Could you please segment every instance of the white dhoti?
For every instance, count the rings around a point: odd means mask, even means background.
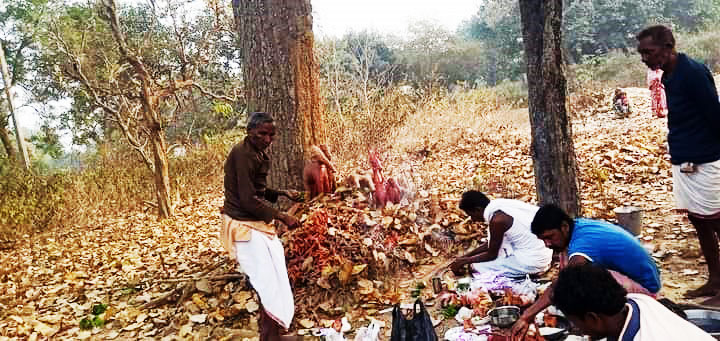
[[[223,215],[223,224],[220,235],[223,245],[229,253],[231,258],[236,260],[244,273],[248,276],[250,283],[260,298],[264,311],[281,326],[286,329],[290,326],[294,313],[294,300],[288,277],[283,247],[280,241],[274,233],[274,227],[261,221],[240,221],[234,220],[227,215]]]
[[[672,165],[673,183],[673,191],[677,208],[699,218],[712,219],[716,219],[720,218],[720,160],[716,161],[697,165],[697,170],[693,173],[681,173],[679,165]]]
[[[549,269],[549,265],[528,264],[530,259],[523,257],[519,258],[517,254],[513,254],[506,257],[499,256],[494,260],[470,264],[473,271],[478,273],[493,272],[499,273],[505,276],[513,278],[523,278],[529,274],[536,274],[545,272]],[[537,259],[535,256],[531,259]]]

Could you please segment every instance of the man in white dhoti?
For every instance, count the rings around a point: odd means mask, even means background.
[[[547,270],[552,260],[552,250],[545,247],[544,243],[531,232],[531,223],[539,207],[516,200],[504,199],[489,200],[481,191],[466,191],[463,195],[458,206],[469,215],[473,221],[488,222],[489,228],[489,240],[476,249],[457,259],[449,266],[458,275],[463,267],[470,263],[471,270],[478,273],[495,272],[510,277],[518,277],[523,278],[529,274],[535,274]]]
[[[671,158],[674,190],[677,208],[687,213],[690,221],[696,229],[701,248],[707,263],[709,274],[708,282],[699,288],[687,292],[686,297],[714,296],[703,304],[720,306],[720,249],[718,245],[718,236],[720,236],[720,104],[716,87],[712,74],[706,66],[675,50],[675,40],[671,30],[664,26],[653,26],[645,29],[637,35],[638,49],[644,63],[652,70],[663,69],[662,82],[666,92],[668,112],[668,144]]]
[[[650,341],[677,340],[710,341],[715,339],[706,332],[672,312],[652,297],[641,294],[629,294],[615,279],[608,270],[590,263],[579,265],[571,265],[561,270],[554,289],[552,302],[570,321],[584,333],[596,339],[604,338],[621,341]]]
[[[300,196],[296,191],[280,191],[267,188],[266,181],[270,166],[270,160],[265,151],[273,141],[276,131],[273,119],[268,113],[256,112],[250,115],[247,127],[247,135],[243,142],[235,145],[229,154],[224,166],[225,175],[224,180],[225,198],[220,236],[223,246],[228,251],[230,258],[236,260],[260,298],[262,309],[260,313],[260,340],[280,340],[280,328],[289,328],[294,312],[294,301],[288,277],[283,248],[277,236],[272,220],[279,220],[290,228],[298,227],[298,221],[290,215],[280,212],[265,201],[274,202],[282,195],[296,201]]]

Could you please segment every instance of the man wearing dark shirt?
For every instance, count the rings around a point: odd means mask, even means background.
[[[260,298],[262,305],[260,317],[260,340],[280,340],[280,328],[289,328],[294,312],[294,302],[287,274],[283,248],[278,238],[274,225],[270,224],[275,218],[291,228],[298,227],[298,221],[290,215],[280,212],[267,202],[276,202],[279,196],[285,196],[292,200],[301,199],[297,191],[280,191],[267,188],[266,180],[270,167],[270,159],[266,152],[274,138],[276,131],[273,119],[268,113],[256,112],[250,115],[247,127],[247,135],[243,142],[233,147],[225,163],[223,222],[220,237],[224,248],[228,251],[230,258],[236,260]]]
[[[666,91],[668,111],[668,142],[671,159],[675,198],[678,209],[688,213],[688,218],[696,229],[701,248],[707,263],[709,272],[708,282],[699,288],[686,292],[687,297],[715,296],[703,304],[720,306],[720,251],[718,245],[718,236],[720,236],[720,103],[712,75],[706,66],[675,50],[675,40],[671,30],[664,26],[652,26],[637,34],[638,50],[644,63],[653,70],[663,69],[662,81]]]

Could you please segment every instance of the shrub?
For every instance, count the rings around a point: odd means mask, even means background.
[[[63,210],[65,203],[63,195],[68,186],[69,178],[64,174],[44,175],[35,175],[7,162],[0,162],[0,194],[2,198],[2,205],[0,205],[0,232],[6,239],[20,233],[29,233],[47,228],[59,212]]]

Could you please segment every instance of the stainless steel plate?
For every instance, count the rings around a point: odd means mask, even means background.
[[[702,329],[714,336],[720,336],[720,312],[711,310],[699,309],[690,309],[688,310],[684,310],[688,320]]]

